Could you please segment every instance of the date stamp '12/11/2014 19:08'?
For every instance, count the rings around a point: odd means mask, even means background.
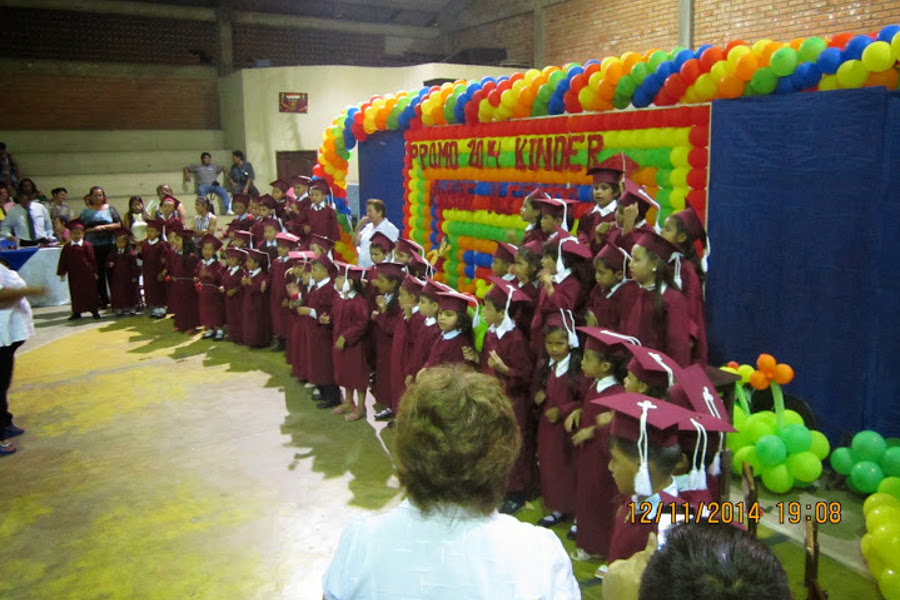
[[[719,502],[701,503],[695,507],[688,503],[668,503],[658,504],[655,509],[651,502],[632,503],[627,506],[626,522],[642,524],[658,524],[664,514],[673,522],[699,522],[745,525],[751,521],[758,523],[764,513],[757,501],[746,508],[745,503]],[[841,503],[823,501],[807,504],[793,501],[787,502],[775,503],[775,513],[780,524],[796,524],[806,521],[813,521],[819,524],[830,523],[839,523],[841,519]]]

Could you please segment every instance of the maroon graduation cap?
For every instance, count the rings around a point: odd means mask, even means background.
[[[597,165],[587,170],[587,174],[593,176],[595,185],[604,182],[617,185],[621,183],[625,175],[630,175],[639,168],[639,165],[632,159],[622,152],[618,152],[603,161]]]

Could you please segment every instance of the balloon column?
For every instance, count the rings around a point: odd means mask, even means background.
[[[839,474],[847,477],[848,488],[859,493],[868,494],[876,492],[884,479],[900,477],[900,444],[900,440],[886,440],[877,432],[866,430],[858,433],[853,437],[850,447],[840,447],[835,449],[830,460],[832,468]]]
[[[738,432],[727,435],[726,443],[733,454],[732,467],[735,474],[741,474],[743,463],[748,462],[757,474],[761,474],[762,481],[766,488],[775,493],[786,493],[796,485],[808,484],[818,479],[822,471],[822,462],[829,454],[830,444],[822,432],[810,430],[797,412],[785,409],[781,386],[793,381],[794,373],[790,366],[776,361],[770,354],[761,354],[757,360],[756,369],[749,365],[730,364],[724,369],[741,375],[742,379],[736,383],[738,404],[734,409],[734,425]],[[748,383],[756,390],[771,388],[776,410],[751,413],[744,385]]]
[[[896,480],[892,490],[886,487],[871,495],[865,501],[863,507],[867,531],[860,541],[860,548],[871,573],[878,583],[879,590],[886,600],[900,600],[900,487],[900,479],[893,477],[883,480],[886,482],[890,479]]]

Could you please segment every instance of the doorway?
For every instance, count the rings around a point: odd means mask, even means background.
[[[276,151],[277,178],[287,180],[296,175],[312,176],[312,170],[317,161],[318,151]]]

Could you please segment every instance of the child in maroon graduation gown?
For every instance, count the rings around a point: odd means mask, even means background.
[[[692,321],[685,296],[675,285],[670,260],[679,251],[676,247],[655,233],[643,231],[636,234],[635,243],[631,250],[632,258],[630,268],[633,279],[641,288],[634,303],[623,321],[622,332],[638,338],[644,346],[661,350],[683,367],[691,363],[691,337]]]
[[[405,381],[407,387],[411,384],[419,370],[423,368],[429,357],[433,347],[441,335],[441,331],[437,324],[437,316],[440,310],[437,300],[437,294],[442,291],[447,291],[452,289],[432,279],[426,279],[419,296],[419,312],[422,316],[423,320],[410,354],[408,362],[408,374]]]
[[[222,245],[222,241],[211,234],[206,234],[201,240],[201,259],[196,266],[195,278],[198,295],[199,324],[206,329],[202,337],[206,339],[214,337],[216,341],[224,340],[224,327],[226,320],[226,301],[223,289],[223,277],[225,269],[218,259],[217,254]]]
[[[242,281],[244,288],[242,327],[243,343],[251,347],[265,347],[271,344],[272,337],[269,302],[269,279],[266,269],[268,265],[268,255],[260,250],[250,249],[246,261],[247,272]]]
[[[703,286],[705,278],[705,269],[697,253],[695,242],[699,242],[705,250],[708,243],[706,233],[698,215],[692,206],[688,205],[684,210],[674,213],[666,218],[663,229],[660,233],[662,237],[679,248],[683,256],[675,257],[676,267],[673,279],[685,295],[693,325],[692,332],[692,362],[703,365],[707,363],[707,342]]]
[[[610,455],[609,468],[622,499],[613,522],[607,561],[626,559],[646,547],[648,535],[656,529],[658,510],[669,511],[671,506],[682,502],[672,473],[684,454],[678,443],[678,432],[680,423],[689,421],[696,413],[666,402],[638,394],[626,392],[619,394],[598,397],[593,400],[606,410],[613,410],[614,414],[610,428]]]
[[[197,266],[199,259],[194,250],[193,236],[195,232],[183,228],[175,227],[170,229],[168,234],[170,245],[170,249],[166,261],[166,271],[169,290],[168,296],[171,310],[174,314],[174,331],[194,334],[199,324],[199,316],[198,297],[194,280]]]
[[[578,329],[586,335],[581,371],[591,382],[581,408],[572,413],[566,423],[567,429],[572,435],[577,469],[575,512],[577,530],[575,535],[576,549],[572,556],[577,560],[590,560],[608,553],[616,499],[615,484],[609,471],[609,423],[613,415],[591,400],[624,392],[622,385],[628,353],[625,336],[600,328],[582,327]]]
[[[116,250],[108,254],[107,261],[107,272],[110,276],[110,304],[116,315],[134,314],[139,302],[139,295],[138,280],[140,273],[140,268],[137,263],[137,257],[130,245],[130,231],[124,227],[115,231]]]
[[[548,317],[559,314],[560,309],[575,312],[583,302],[582,293],[582,284],[577,277],[574,270],[579,262],[592,258],[589,248],[579,243],[573,237],[563,239],[561,235],[545,244],[541,271],[539,278],[541,285],[530,329],[531,350],[537,359],[546,355],[543,340],[543,334]]]
[[[419,296],[425,283],[411,276],[407,276],[398,290],[398,301],[402,310],[402,317],[397,323],[392,340],[391,353],[391,409],[394,414],[398,412],[399,402],[406,389],[407,376],[414,376],[410,365],[416,342],[424,325],[425,318],[419,311]]]
[[[495,376],[502,382],[513,407],[523,440],[522,447],[509,475],[504,503],[499,511],[506,514],[515,514],[524,507],[526,498],[533,486],[532,477],[535,471],[535,455],[536,441],[533,431],[531,392],[534,363],[527,340],[510,316],[513,307],[531,301],[514,283],[497,277],[491,277],[492,287],[483,298],[482,319],[490,326],[484,337],[480,359],[481,369],[484,373]]]
[[[468,361],[477,363],[478,359],[473,350],[472,325],[472,320],[467,311],[469,304],[475,302],[474,298],[468,295],[453,291],[446,291],[437,293],[439,312],[437,322],[442,333],[434,345],[428,359],[423,368],[427,368],[439,365],[461,363]]]
[[[319,409],[334,408],[341,403],[339,386],[335,384],[332,352],[328,351],[333,345],[333,326],[332,313],[337,294],[333,284],[333,277],[337,271],[335,265],[326,255],[322,254],[312,259],[311,270],[311,279],[314,284],[308,295],[306,306],[298,309],[299,315],[307,317],[305,361],[307,378],[310,383],[316,386],[322,398],[317,404]]]
[[[286,345],[286,358],[292,366],[292,375],[309,388],[316,387],[307,381],[307,362],[306,358],[307,350],[307,331],[310,320],[303,309],[307,306],[308,297],[314,284],[310,273],[311,261],[316,255],[310,251],[295,251],[290,254],[292,265],[291,273],[295,281],[285,284],[290,300],[289,306],[292,312],[291,324],[288,339]]]
[[[361,293],[361,281],[365,269],[356,266],[342,264],[335,284],[339,294],[333,309],[334,334],[333,360],[335,384],[344,388],[344,400],[341,406],[336,408],[333,412],[345,415],[345,421],[356,421],[364,418],[366,413],[365,399],[368,382],[369,367],[366,358],[366,350],[365,339],[369,314],[368,302]],[[354,392],[357,399],[354,404]]]
[[[625,279],[625,252],[617,246],[606,243],[594,257],[594,285],[587,299],[585,310],[586,321],[589,325],[618,331],[622,329],[625,316],[636,300],[639,290],[638,285]]]
[[[226,251],[226,266],[221,275],[221,282],[224,293],[226,322],[228,327],[228,334],[230,341],[237,343],[243,343],[243,308],[244,288],[243,281],[247,274],[243,265],[249,255],[246,251],[240,248],[230,247]]]
[[[595,167],[588,169],[587,174],[593,177],[592,197],[596,205],[580,217],[577,232],[577,236],[580,242],[590,247],[592,254],[596,255],[604,243],[607,232],[615,224],[617,201],[624,191],[624,177],[638,169],[638,165],[624,153],[620,152],[609,157]]]
[[[233,232],[239,230],[249,231],[253,228],[254,221],[253,217],[247,212],[249,201],[249,197],[244,194],[234,194],[232,197],[232,209],[235,215],[227,227],[227,231],[230,239]]]
[[[547,357],[541,366],[533,401],[540,408],[537,437],[537,448],[543,503],[549,512],[536,523],[547,528],[570,520],[575,512],[576,469],[574,451],[571,440],[564,427],[564,422],[571,412],[579,407],[590,384],[581,372],[579,345],[574,329],[575,325],[573,319],[558,312],[548,318],[544,338]]]
[[[273,351],[286,351],[286,342],[289,332],[291,313],[286,285],[287,281],[287,272],[290,267],[289,253],[299,243],[299,238],[291,233],[279,232],[275,234],[276,248],[276,254],[271,263],[270,274],[271,285],[270,302],[270,309],[273,333],[276,339],[276,345]]]
[[[64,245],[61,251],[57,270],[57,274],[63,281],[68,275],[68,284],[72,308],[72,314],[68,320],[80,319],[82,312],[90,312],[95,319],[99,319],[100,298],[97,292],[96,282],[98,275],[95,255],[92,245],[84,239],[85,224],[79,219],[74,219],[67,224],[70,234],[70,241]]]
[[[306,212],[306,221],[302,228],[303,233],[301,237],[308,243],[313,234],[317,234],[335,242],[340,239],[340,233],[336,213],[332,205],[325,202],[330,193],[330,189],[326,181],[322,179],[313,179],[309,185],[309,196],[311,203]]]
[[[539,189],[536,189],[524,198],[519,213],[521,217],[527,224],[520,246],[533,242],[539,244],[543,244],[549,238],[549,234],[544,232],[540,225],[542,215],[540,206],[534,202],[537,199],[549,198],[549,195]]]
[[[168,251],[168,246],[160,237],[163,227],[162,221],[150,218],[147,222],[147,238],[139,244],[139,255],[142,260],[142,272],[144,296],[144,300],[152,318],[164,318],[166,314],[166,285],[164,279],[165,264]]]
[[[391,379],[391,350],[394,332],[400,319],[402,319],[402,313],[397,296],[400,285],[405,275],[401,264],[382,262],[374,266],[372,270],[375,276],[371,283],[377,291],[374,301],[376,305],[371,317],[375,364],[374,369],[374,384],[373,393],[377,402],[386,407],[375,415],[376,420],[391,420],[394,415],[390,405],[392,396]]]

